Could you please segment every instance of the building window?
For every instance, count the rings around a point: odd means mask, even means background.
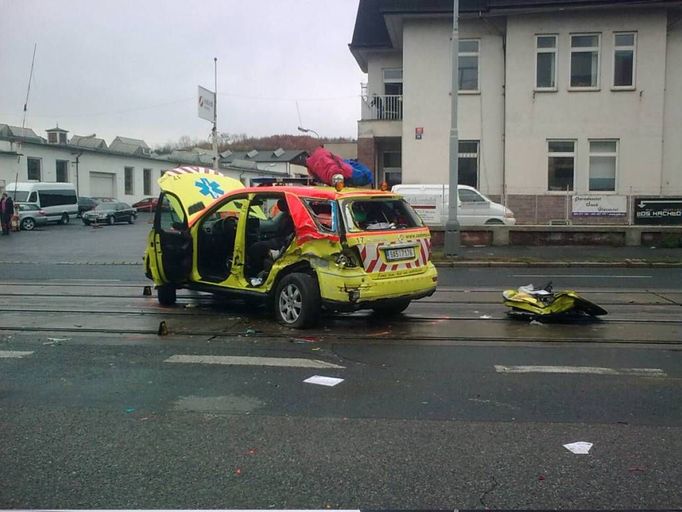
[[[571,35],[570,88],[595,89],[599,87],[599,66],[600,34],[582,34],[580,35]]]
[[[134,167],[124,167],[124,193],[127,195],[134,195]]]
[[[614,33],[614,69],[613,88],[619,88],[632,89],[635,85],[636,42],[636,33]]]
[[[463,39],[459,41],[459,68],[459,90],[463,91],[478,92],[479,88],[479,41]]]
[[[618,144],[618,140],[591,140],[589,143],[589,191],[611,192],[615,191],[617,166]]]
[[[27,170],[28,180],[32,180],[41,181],[41,159],[28,157],[27,160]]]
[[[69,182],[68,172],[68,168],[69,162],[65,160],[56,160],[56,182]]]
[[[391,68],[389,69],[383,69],[384,95],[403,95],[403,72],[402,68]]]
[[[557,67],[556,69],[557,55],[557,35],[538,35],[536,38],[536,71],[535,86],[536,90],[556,90],[557,84],[556,79]]]
[[[143,170],[143,194],[147,196],[151,195],[151,177],[152,169],[146,168],[144,169]]]
[[[548,142],[548,191],[572,191],[574,187],[575,153],[575,141],[560,141],[554,140]]]
[[[48,143],[52,144],[56,144],[58,140],[56,132],[48,132]]]
[[[459,141],[458,162],[458,182],[459,184],[471,186],[477,189],[478,183],[479,141]]]

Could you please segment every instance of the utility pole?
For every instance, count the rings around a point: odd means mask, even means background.
[[[458,220],[458,131],[457,123],[458,99],[458,59],[459,41],[458,26],[459,0],[453,0],[453,26],[451,38],[451,58],[452,62],[451,89],[451,124],[449,144],[449,203],[444,242],[444,252],[446,257],[455,256],[460,248],[460,226]]]
[[[218,171],[219,169],[218,137],[217,130],[217,95],[218,97],[217,88],[217,58],[214,57],[214,114],[212,134],[213,143],[214,163],[214,170]]]

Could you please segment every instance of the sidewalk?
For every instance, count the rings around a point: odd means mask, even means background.
[[[600,266],[623,267],[682,267],[682,248],[675,249],[644,247],[579,246],[578,246],[488,246],[484,247],[461,247],[454,258],[444,258],[442,249],[435,250],[432,259],[437,266],[547,266]]]

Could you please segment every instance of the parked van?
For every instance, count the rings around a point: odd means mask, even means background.
[[[474,188],[466,185],[458,185],[458,192],[459,199],[458,208],[458,221],[461,226],[503,225],[514,225],[516,221],[513,212],[504,206],[491,200]],[[436,226],[443,226],[447,223],[449,203],[449,186],[445,184],[401,184],[393,186],[392,191],[397,193],[404,197],[427,225]]]
[[[36,206],[45,213],[49,222],[67,223],[78,215],[78,204],[76,191],[74,185],[69,183],[23,182],[11,183],[6,186],[6,191],[13,199],[15,203],[22,204],[31,204]]]

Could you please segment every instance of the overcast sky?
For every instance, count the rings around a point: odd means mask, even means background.
[[[299,124],[298,104],[302,126],[314,129],[322,136],[356,137],[360,106],[360,83],[366,80],[348,49],[359,0],[0,0],[0,122],[20,126],[34,43],[37,47],[26,125],[45,137],[44,130],[56,125],[80,136],[95,133],[109,142],[117,135],[145,139],[151,146],[176,140],[183,135],[205,139],[210,134],[211,123],[197,117],[197,84],[214,89],[213,57],[218,57],[218,131],[258,136],[296,132]]]

